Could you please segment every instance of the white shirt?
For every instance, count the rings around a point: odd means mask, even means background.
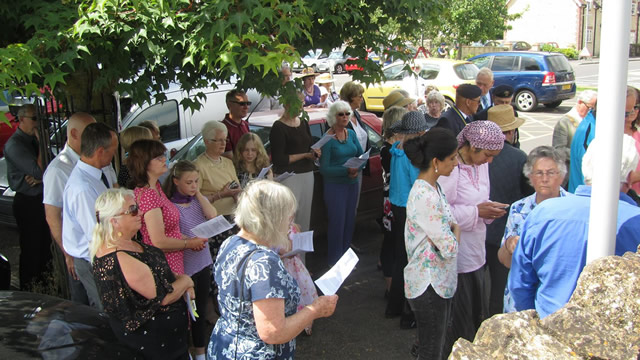
[[[351,123],[356,134],[358,140],[360,144],[363,151],[363,152],[366,151],[366,145],[368,137],[367,131],[361,126],[360,125],[357,119],[354,123],[353,120]]]
[[[51,205],[62,209],[63,206],[63,193],[66,184],[72,171],[79,159],[79,156],[67,143],[62,151],[54,158],[48,166],[43,176],[44,194],[43,204]]]
[[[64,189],[63,198],[63,218],[62,237],[64,250],[71,256],[89,261],[89,245],[91,241],[94,227],[96,223],[95,204],[97,197],[107,189],[101,179],[101,175],[104,172],[112,187],[115,183],[115,173],[111,165],[102,169],[98,169],[79,160],[71,173]]]

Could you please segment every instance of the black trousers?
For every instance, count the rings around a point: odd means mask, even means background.
[[[486,244],[486,266],[490,275],[488,312],[487,317],[488,318],[494,315],[503,313],[503,307],[504,293],[509,272],[509,269],[502,265],[498,259],[497,252],[498,254],[499,247],[491,244]]]
[[[392,226],[394,253],[394,258],[392,279],[387,306],[385,313],[390,316],[402,315],[407,312],[409,317],[412,317],[408,304],[404,295],[404,269],[408,262],[404,237],[404,229],[406,218],[406,207],[398,207],[392,205],[392,210],[394,214],[394,220]]]
[[[46,221],[42,195],[36,196],[31,196],[20,193],[16,193],[13,203],[13,211],[16,221],[19,233],[20,254],[19,259],[19,269],[20,289],[27,292],[33,286],[34,282],[45,282],[46,277],[51,269],[51,264],[52,256],[50,247],[52,242],[48,225]]]
[[[205,347],[210,337],[206,333],[206,318],[207,302],[209,294],[211,279],[211,267],[208,266],[203,269],[191,277],[194,283],[194,289],[196,297],[195,301],[198,314],[200,315],[192,325],[191,331],[194,347]]]
[[[418,342],[418,360],[437,360],[444,359],[443,355],[443,351],[446,335],[447,325],[450,321],[452,309],[452,298],[446,299],[439,296],[430,284],[423,294],[414,299],[407,299],[414,313],[417,324]]]

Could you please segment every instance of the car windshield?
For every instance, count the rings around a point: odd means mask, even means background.
[[[329,56],[328,58],[331,59],[338,59],[342,58],[342,52],[332,52]]]
[[[564,55],[555,55],[546,57],[549,65],[550,70],[554,72],[569,72],[573,71],[570,64]]]
[[[460,79],[467,80],[474,80],[479,70],[477,66],[473,64],[472,64],[465,63],[454,66],[454,70],[456,74]]]
[[[402,80],[407,74],[406,70],[404,69],[405,65],[403,64],[399,64],[397,65],[391,66],[382,71],[387,80]]]

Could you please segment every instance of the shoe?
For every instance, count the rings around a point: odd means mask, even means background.
[[[363,254],[366,252],[360,248],[355,246],[355,245],[351,244],[353,245],[350,245],[351,249],[357,254]]]

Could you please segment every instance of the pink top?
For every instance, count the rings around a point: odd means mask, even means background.
[[[437,180],[445,194],[455,219],[461,230],[457,259],[457,273],[467,273],[477,270],[485,264],[486,256],[485,244],[486,232],[486,224],[493,222],[479,217],[477,205],[489,200],[490,187],[487,163],[479,166],[467,165],[460,163],[451,173],[448,177],[442,176]]]
[[[640,155],[640,131],[634,131],[632,135],[635,141],[635,142],[636,149]],[[640,194],[640,182],[637,182],[631,186],[631,188]],[[640,163],[639,161],[637,168],[636,166],[636,171],[640,171]]]
[[[164,231],[166,236],[171,238],[182,239],[179,225],[180,219],[179,211],[176,207],[166,196],[162,190],[159,182],[156,182],[156,189],[141,187],[134,188],[135,197],[142,217],[142,224],[141,231],[144,243],[154,246],[150,238],[144,216],[149,211],[157,208],[161,209],[164,226]],[[178,251],[164,252],[169,265],[172,271],[179,274],[184,274],[183,251]]]

